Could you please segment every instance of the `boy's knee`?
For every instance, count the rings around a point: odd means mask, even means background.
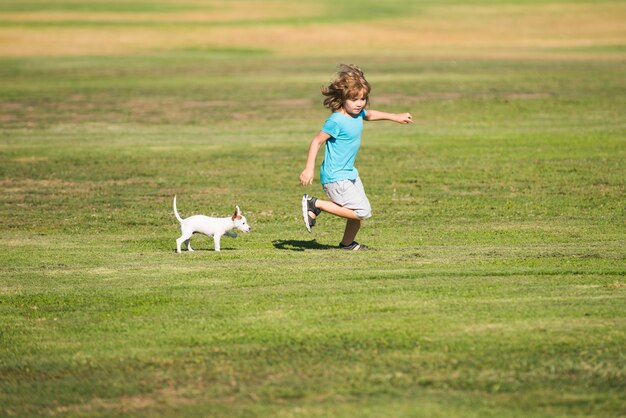
[[[362,208],[364,209],[359,209],[355,210],[355,213],[360,220],[364,220],[370,218],[372,215],[371,208]]]

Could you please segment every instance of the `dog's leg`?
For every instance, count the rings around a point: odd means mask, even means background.
[[[213,238],[214,240],[214,249],[216,252],[220,252],[221,251],[220,244],[221,239],[221,235],[217,234],[215,234]]]
[[[183,237],[182,236],[176,240],[176,252],[180,254],[181,252],[181,246],[184,241]]]
[[[181,236],[176,240],[177,249],[177,253],[181,253],[181,247],[182,243],[187,243],[187,247],[192,234],[186,233],[188,232],[183,231]]]
[[[185,241],[186,246],[188,251],[192,252],[195,251],[190,245],[190,239],[186,240],[188,241]]]

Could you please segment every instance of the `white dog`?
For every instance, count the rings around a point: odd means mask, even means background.
[[[173,206],[175,215],[181,226],[181,236],[176,240],[177,248],[177,253],[181,253],[181,245],[184,241],[189,251],[194,251],[190,245],[190,239],[195,232],[204,234],[208,236],[213,236],[215,251],[220,251],[220,240],[223,235],[227,235],[234,238],[238,235],[230,230],[236,228],[243,232],[250,232],[250,227],[237,205],[235,209],[235,213],[230,217],[220,218],[215,218],[202,215],[196,215],[183,219],[179,215],[176,205],[176,196],[174,196]]]

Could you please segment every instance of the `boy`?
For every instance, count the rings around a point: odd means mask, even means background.
[[[347,219],[346,227],[339,248],[347,250],[362,250],[368,248],[354,240],[361,226],[361,221],[371,217],[371,207],[354,164],[360,145],[363,126],[363,121],[389,120],[403,124],[413,123],[410,113],[393,114],[374,110],[366,110],[371,89],[361,69],[352,65],[340,65],[337,79],[321,90],[325,97],[324,105],[333,112],[326,121],[321,130],[313,139],[309,148],[306,166],[300,176],[300,185],[305,186],[313,183],[316,156],[321,146],[325,143],[325,156],[320,171],[320,181],[330,201],[321,200],[305,194],[302,199],[302,210],[305,226],[310,233],[316,219],[322,211],[330,213]]]

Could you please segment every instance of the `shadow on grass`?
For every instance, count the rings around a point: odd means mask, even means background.
[[[299,240],[276,240],[272,242],[275,248],[282,250],[296,251],[315,250],[321,250],[336,249],[337,247],[335,246],[323,244],[318,243],[316,240],[305,241]]]

